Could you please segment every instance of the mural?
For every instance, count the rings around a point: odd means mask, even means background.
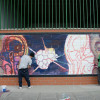
[[[97,72],[97,61],[98,55],[100,51],[100,38],[99,34],[77,34],[57,33],[56,34],[50,33],[49,34],[47,33],[40,34],[40,33],[37,34],[33,33],[35,34],[31,34],[9,35],[0,35],[0,75],[16,75],[18,74],[18,70],[17,67],[20,59],[22,55],[25,55],[31,53],[29,52],[33,52],[35,53],[35,57],[32,60],[32,66],[29,70],[30,75],[61,75],[88,74],[96,74]]]
[[[66,61],[67,59],[70,64],[69,65],[69,74],[91,74],[93,69],[94,63],[93,64],[94,57],[92,51],[91,51],[89,43],[90,43],[89,38],[89,36],[87,35],[68,35],[68,36],[65,42],[65,49]]]

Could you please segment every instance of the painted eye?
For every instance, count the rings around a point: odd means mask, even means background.
[[[14,40],[10,42],[9,45],[10,51],[13,51],[17,53],[22,51],[22,44],[18,41]]]
[[[20,52],[22,50],[22,46],[19,44],[15,46],[14,49],[15,52]]]

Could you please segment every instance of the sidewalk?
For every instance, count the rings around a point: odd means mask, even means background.
[[[70,96],[70,100],[100,100],[100,86],[98,85],[57,85],[45,86],[47,85],[41,86],[35,86],[37,85],[33,86],[33,88],[29,89],[28,90],[27,86],[23,86],[23,89],[18,89],[18,86],[7,86],[7,89],[11,91],[9,92],[3,93],[0,98],[0,100],[60,100],[61,95],[64,93],[69,96]],[[0,89],[1,91],[1,87],[0,85]]]

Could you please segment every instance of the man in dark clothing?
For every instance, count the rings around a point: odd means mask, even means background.
[[[20,61],[19,64],[18,69],[19,69],[18,73],[19,83],[19,89],[22,89],[22,77],[24,77],[28,85],[28,88],[31,88],[30,84],[29,75],[28,68],[30,68],[32,63],[32,59],[30,58],[34,57],[34,53],[30,53],[30,55],[24,55],[22,56]]]

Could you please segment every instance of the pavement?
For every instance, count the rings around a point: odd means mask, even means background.
[[[69,96],[70,98],[70,100],[100,100],[100,86],[98,85],[35,85],[30,89],[28,89],[27,86],[23,86],[23,88],[22,89],[18,89],[18,86],[7,86],[7,90],[11,91],[10,92],[6,92],[1,95],[0,100],[64,100],[66,99],[61,99],[63,95],[64,96]],[[0,91],[2,90],[0,85]]]

